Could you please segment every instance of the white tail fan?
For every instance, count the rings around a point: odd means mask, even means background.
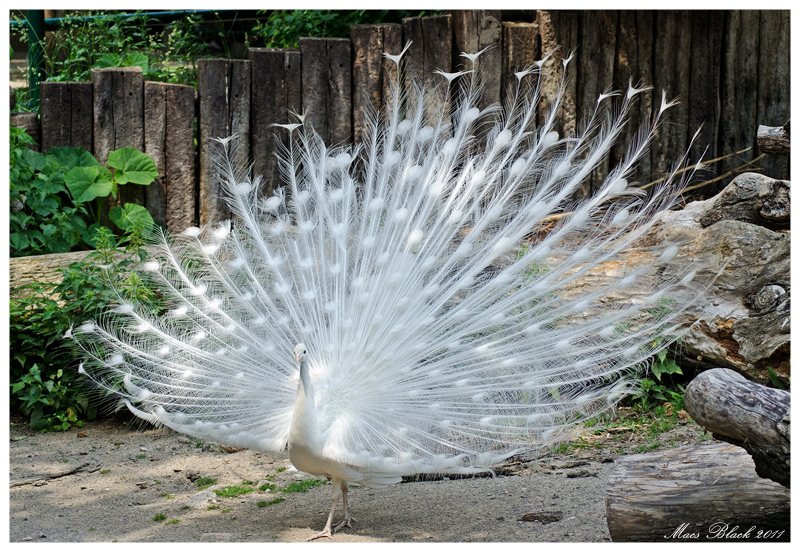
[[[441,75],[460,90],[443,101],[436,91],[419,89],[404,95],[397,83],[385,112],[370,127],[361,146],[330,148],[305,124],[281,125],[290,138],[280,158],[284,187],[268,198],[260,196],[259,183],[228,157],[229,143],[222,140],[219,169],[234,220],[163,239],[156,254],[141,268],[169,305],[157,316],[131,304],[111,305],[104,319],[76,326],[71,333],[90,356],[80,369],[116,396],[138,417],[200,438],[267,451],[289,450],[298,469],[332,476],[345,492],[347,480],[375,486],[395,482],[405,473],[481,471],[516,452],[541,447],[568,426],[607,410],[628,394],[653,355],[674,341],[682,312],[698,296],[692,278],[681,274],[632,300],[621,288],[640,286],[639,267],[625,265],[626,255],[652,227],[655,214],[673,205],[690,173],[672,177],[646,194],[629,183],[670,102],[664,101],[590,197],[574,199],[618,141],[642,88],[602,95],[582,133],[563,137],[556,131],[564,82],[542,122],[537,121],[542,63],[519,73],[505,108],[478,109],[480,89],[474,68]],[[650,264],[666,264],[680,254],[680,244],[664,243],[646,247]],[[596,286],[577,286],[591,274],[612,271],[617,275]],[[431,119],[425,107],[433,102],[452,107]],[[399,65],[400,56],[386,56]]]

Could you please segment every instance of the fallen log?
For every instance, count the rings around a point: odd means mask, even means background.
[[[790,133],[788,127],[774,127],[759,125],[757,132],[757,143],[759,151],[766,153],[784,155],[789,155],[790,151]]]
[[[655,542],[678,541],[758,541],[763,542],[790,541],[790,491],[781,485],[761,478],[756,474],[752,460],[743,449],[726,443],[710,443],[623,457],[610,475],[606,493],[606,507],[609,532],[613,541],[638,541]]]
[[[700,425],[720,439],[742,447],[753,457],[756,471],[759,475],[773,480],[788,488],[790,484],[790,392],[771,388],[748,380],[733,370],[718,368],[703,372],[693,379],[687,387],[685,395],[685,409]]]

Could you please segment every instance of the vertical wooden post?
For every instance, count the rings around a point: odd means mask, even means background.
[[[105,163],[110,152],[123,147],[132,147],[142,151],[144,144],[143,121],[143,76],[141,68],[136,67],[97,69],[92,72],[93,96],[93,120],[94,154],[101,163]],[[118,202],[122,204],[129,202],[143,205],[145,201],[144,187],[133,184],[129,184],[120,188]]]
[[[303,109],[306,113],[306,124],[310,124],[328,145],[349,143],[352,139],[352,96],[351,51],[350,40],[345,38],[300,38],[300,47],[302,66],[302,89]]]
[[[263,195],[270,195],[274,189],[281,185],[280,173],[276,155],[280,144],[287,144],[288,133],[272,125],[296,122],[290,113],[300,114],[302,110],[300,53],[296,50],[261,48],[250,48],[249,53],[252,74],[251,99],[251,130],[254,174],[262,176],[265,182],[261,191]]]
[[[502,89],[504,93],[516,86],[517,80],[515,73],[528,69],[541,57],[541,43],[537,23],[503,22],[502,27],[503,34],[502,67]]]
[[[759,40],[758,77],[758,106],[756,116],[757,125],[782,126],[790,119],[790,88],[788,84],[790,80],[790,18],[788,11],[765,10],[759,12]],[[763,162],[766,175],[776,178],[789,178],[789,157],[768,156]]]
[[[379,25],[355,25],[351,27],[351,39],[353,50],[353,122],[354,142],[362,141],[369,113],[378,113],[389,101],[391,82],[397,79],[396,69],[393,63],[386,63],[383,53],[398,54],[402,49],[402,27],[398,24],[383,24]]]
[[[196,193],[195,188],[195,152],[194,143],[195,91],[193,87],[166,83],[144,82],[145,125],[144,151],[155,160],[159,170],[159,177],[146,190],[146,206],[156,222],[167,227],[170,232],[178,233],[195,224]]]
[[[251,79],[250,62],[245,60],[217,59],[199,60],[198,67],[200,169],[199,181],[199,219],[201,224],[217,222],[230,218],[230,212],[221,189],[217,172],[214,166],[213,157],[219,150],[213,139],[226,138],[234,135],[238,137],[232,145],[235,159],[242,164],[250,162],[250,93]]]
[[[428,90],[437,85],[442,85],[447,82],[439,75],[433,73],[437,70],[448,72],[452,72],[452,27],[450,14],[441,16],[405,18],[402,22],[404,38],[404,43],[411,41],[411,45],[404,59],[403,69],[406,93],[412,94],[411,82],[416,81]],[[449,107],[430,102],[426,107],[426,116],[434,118]]]
[[[453,66],[457,68],[462,65],[466,70],[474,69],[470,63],[460,55],[464,53],[476,53],[488,47],[478,59],[477,66],[483,87],[482,96],[478,106],[482,109],[501,101],[503,92],[502,85],[502,41],[501,10],[453,10],[451,13],[455,48]]]
[[[92,83],[72,82],[42,82],[41,87],[41,105],[40,109],[42,134],[42,151],[47,151],[52,148],[66,146],[83,148],[89,151],[93,151],[93,100]]]
[[[713,158],[725,153],[718,150],[720,117],[719,104],[719,93],[721,86],[721,57],[724,29],[725,11],[691,11],[691,30],[690,77],[689,96],[685,99],[688,106],[688,135],[689,139],[699,129],[698,138],[691,147],[688,162],[695,162],[701,159],[705,152],[705,158]]]
[[[655,95],[653,99],[653,107],[656,111],[661,105],[661,93],[665,90],[668,101],[678,97],[681,101],[669,111],[667,124],[662,125],[659,131],[659,138],[653,143],[651,157],[655,176],[668,172],[686,151],[689,139],[696,129],[688,127],[689,106],[686,100],[690,94],[690,63],[680,61],[675,54],[681,52],[691,52],[691,37],[690,12],[682,11],[655,12],[654,39],[653,48],[654,58],[654,83]]]
[[[577,86],[577,108],[579,121],[588,121],[598,105],[597,101],[600,95],[613,89],[615,51],[617,39],[617,12],[599,11],[597,12],[583,12],[581,16],[585,22],[582,27],[581,45],[577,57],[576,69],[579,75]],[[602,183],[609,170],[609,158],[605,157],[592,172],[589,190],[593,190]],[[614,98],[599,107],[608,113],[612,112]]]
[[[578,45],[581,40],[579,36],[579,13],[572,11],[556,11],[538,10],[536,19],[541,41],[541,57],[552,55],[542,74],[542,98],[538,115],[540,123],[546,116],[550,103],[554,100],[561,82],[561,62],[573,53],[577,54]],[[578,61],[574,57],[567,70],[568,74],[561,111],[558,117],[557,129],[562,135],[575,133],[579,118],[577,98],[577,83],[580,69]]]
[[[653,78],[652,56],[653,52],[653,12],[643,10],[631,11],[619,12],[614,80],[615,87],[624,92],[631,82],[635,86],[652,86]],[[638,94],[637,103],[632,112],[630,123],[623,132],[621,139],[615,146],[612,153],[612,164],[624,158],[629,144],[634,140],[641,125],[648,124],[652,114],[653,102],[661,99],[660,91],[649,90]],[[634,179],[647,182],[652,180],[650,154],[645,154],[638,163]]]

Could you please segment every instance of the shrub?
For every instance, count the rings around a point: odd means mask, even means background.
[[[80,148],[53,148],[46,155],[32,150],[26,146],[33,141],[23,130],[12,127],[10,133],[10,243],[12,256],[65,252],[93,246],[95,232],[100,226],[106,200],[116,198],[120,186],[131,184],[148,186],[159,175],[155,162],[147,155],[133,148],[121,148],[110,153],[106,166],[101,165],[88,151]],[[144,207],[132,203],[110,208],[108,216],[121,231],[129,231],[135,223],[144,226],[153,224],[153,219]]]
[[[134,224],[119,241],[106,227],[96,229],[97,250],[88,254],[84,260],[73,263],[63,270],[63,280],[58,284],[36,282],[17,288],[9,303],[10,317],[10,372],[12,408],[27,417],[32,428],[39,430],[64,430],[96,415],[96,406],[89,401],[91,390],[77,372],[78,356],[71,341],[63,339],[74,323],[98,317],[107,305],[119,301],[119,295],[109,285],[109,280],[114,279],[125,300],[135,302],[156,313],[162,310],[160,299],[131,269],[145,257],[142,224]],[[121,244],[126,246],[121,252],[118,248]]]

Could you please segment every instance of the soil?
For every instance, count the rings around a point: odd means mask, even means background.
[[[186,542],[305,541],[323,527],[330,505],[330,485],[326,483],[301,492],[282,492],[289,483],[313,478],[293,469],[285,456],[228,448],[191,439],[166,429],[142,428],[139,422],[112,420],[96,421],[66,432],[40,433],[31,431],[22,420],[12,420],[10,434],[10,542]],[[604,430],[580,428],[573,445],[559,447],[535,459],[517,459],[490,477],[406,482],[380,490],[352,487],[349,494],[354,528],[334,534],[333,542],[438,542],[497,541],[538,542],[597,542],[610,540],[605,517],[605,484],[619,456],[657,446],[676,446],[709,438],[689,419],[655,438],[646,436],[644,431],[611,428]],[[250,481],[252,492],[231,498],[221,498],[213,491]],[[215,479],[217,484],[200,491],[197,483],[202,477]],[[257,490],[270,483],[275,490]],[[268,506],[270,500],[284,499]]]

